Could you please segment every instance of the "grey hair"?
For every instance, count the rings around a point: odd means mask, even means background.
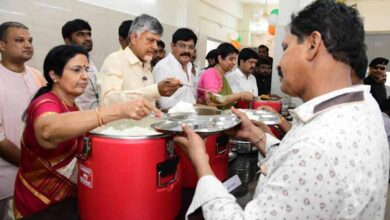
[[[163,33],[163,28],[161,24],[156,18],[146,14],[143,14],[135,18],[130,28],[128,36],[130,36],[131,33],[136,33],[138,37],[139,36],[144,32],[147,31],[161,36]]]
[[[11,22],[5,22],[0,25],[0,39],[1,41],[5,41],[6,39],[8,29],[13,27],[16,28],[22,28],[28,30],[27,26],[24,25],[24,24],[17,22],[9,21]]]

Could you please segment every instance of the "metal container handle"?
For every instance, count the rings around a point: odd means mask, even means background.
[[[177,172],[176,170],[174,177],[168,181],[164,183],[161,183],[161,172],[158,172],[158,186],[159,188],[163,188],[173,183],[177,180]]]
[[[82,152],[76,157],[79,159],[84,161],[87,160],[92,151],[91,142],[89,137],[84,137],[83,140],[83,147]]]
[[[174,158],[171,158],[157,164],[157,168],[156,166],[157,172],[157,184],[159,188],[165,187],[171,184],[177,180],[177,169],[178,163],[180,158],[178,157]],[[166,177],[172,175],[174,174],[174,177],[173,177],[165,182],[163,184],[162,181],[162,177]]]
[[[217,138],[216,143],[217,141],[216,146],[216,154],[219,155],[220,155],[228,151],[228,143],[229,139],[228,138],[224,136],[221,136]]]

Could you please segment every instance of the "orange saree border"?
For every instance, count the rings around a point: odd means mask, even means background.
[[[31,172],[27,172],[21,168],[19,170],[19,178],[24,186],[33,194],[39,199],[43,202],[48,205],[56,201],[60,201],[73,195],[75,195],[76,191],[76,185],[67,178],[61,175],[43,160],[39,157],[35,156],[26,146],[22,145],[23,152],[27,157],[34,158],[36,162],[32,163]]]

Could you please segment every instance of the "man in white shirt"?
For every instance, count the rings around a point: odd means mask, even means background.
[[[77,45],[82,46],[89,52],[93,49],[93,45],[91,29],[90,25],[86,21],[79,19],[75,19],[64,24],[62,28],[62,34],[65,44],[70,45]],[[97,69],[91,58],[89,58],[88,80],[88,84],[83,94],[76,98],[76,102],[81,109],[86,110],[96,108],[99,104],[99,100],[97,87],[96,83],[98,70]]]
[[[6,22],[0,25],[0,51],[1,55],[0,68],[0,220],[8,220],[10,217],[7,212],[7,204],[12,199],[14,192],[14,184],[20,157],[20,140],[22,125],[22,116],[32,98],[39,88],[46,83],[41,74],[35,69],[24,64],[32,58],[34,50],[32,43],[32,39],[26,26],[17,22]]]
[[[168,97],[162,97],[158,100],[159,104],[162,109],[167,109],[172,107],[179,102],[186,102],[195,104],[196,100],[196,93],[195,78],[191,71],[192,67],[191,59],[192,59],[197,41],[197,37],[193,31],[187,28],[181,28],[176,30],[172,37],[171,50],[172,52],[168,54],[168,56],[161,60],[157,63],[153,70],[153,74],[155,82],[159,82],[163,80],[168,77],[174,77],[180,80],[183,84],[190,85],[188,86],[183,86],[176,91],[172,96]]]
[[[228,81],[233,93],[248,91],[257,96],[258,92],[258,89],[255,77],[252,75],[255,69],[256,63],[258,59],[258,54],[253,50],[249,48],[245,48],[240,51],[238,58],[238,67],[233,71],[225,75],[225,76]]]
[[[330,0],[316,0],[292,17],[291,23],[282,44],[284,52],[278,66],[278,72],[281,79],[281,90],[289,95],[299,97],[305,102],[293,111],[293,126],[281,141],[266,133],[260,128],[255,126],[241,111],[231,110],[242,119],[241,129],[236,132],[237,137],[247,139],[267,156],[261,166],[261,173],[253,200],[248,203],[244,210],[236,203],[234,198],[214,175],[208,163],[208,157],[202,139],[188,127],[183,126],[186,136],[175,137],[175,140],[189,156],[198,175],[199,179],[193,200],[187,212],[187,216],[201,206],[205,219],[359,219],[382,220],[385,212],[389,171],[389,151],[382,117],[378,106],[369,92],[370,88],[364,85],[351,87],[351,71],[355,61],[361,54],[365,56],[364,29],[361,18],[355,8]]]

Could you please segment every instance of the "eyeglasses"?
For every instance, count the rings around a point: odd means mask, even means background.
[[[380,66],[376,66],[371,68],[378,70],[382,70],[382,71],[386,69],[386,67]]]
[[[189,45],[182,43],[178,43],[174,46],[180,47],[179,48],[184,50],[184,49],[188,48],[188,50],[194,50],[195,48],[195,46],[193,45]]]

